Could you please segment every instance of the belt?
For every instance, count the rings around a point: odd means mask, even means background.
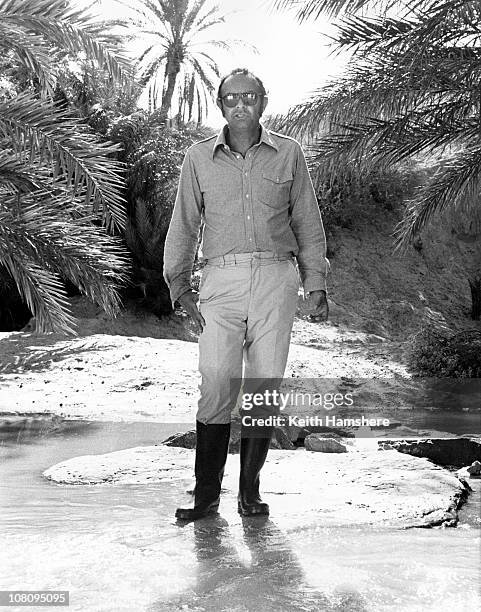
[[[278,261],[293,259],[293,255],[291,252],[287,253],[277,253],[269,251],[263,251],[261,252],[235,253],[206,259],[204,259],[205,264],[235,263],[233,264],[249,261],[255,259],[264,259]]]

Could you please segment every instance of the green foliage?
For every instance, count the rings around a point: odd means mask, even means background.
[[[479,107],[481,44],[479,33],[481,6],[479,2],[452,0],[417,0],[275,0],[276,7],[295,7],[299,20],[316,19],[322,14],[338,17],[337,32],[333,38],[334,50],[350,52],[351,60],[343,75],[321,89],[310,100],[295,107],[284,119],[284,128],[290,133],[314,140],[312,151],[316,155],[318,172],[330,175],[348,168],[359,167],[366,169],[391,167],[414,156],[445,155],[448,163],[415,193],[396,232],[396,246],[404,249],[428,222],[448,208],[469,210],[472,214],[479,209],[479,194],[481,187],[481,139],[479,127]]]
[[[374,171],[365,174],[343,172],[317,182],[317,196],[327,234],[333,233],[338,228],[353,228],[363,222],[373,223],[387,211],[394,211],[399,215],[404,197],[413,191],[418,182],[418,171],[414,168],[407,167],[403,169],[396,169],[384,171]]]
[[[65,0],[0,0],[0,50],[4,53],[12,53],[18,63],[24,67],[32,79],[31,83],[37,86],[42,96],[53,96],[58,65],[66,57],[77,57],[80,53],[92,59],[116,79],[123,80],[130,72],[129,62],[119,51],[120,37],[113,34],[106,23],[93,19],[92,14],[89,10],[78,10]]]
[[[130,7],[136,12],[136,20],[132,22],[132,27],[138,29],[131,37],[141,38],[147,43],[139,58],[139,76],[142,86],[148,87],[150,110],[156,110],[159,97],[161,101],[159,112],[164,125],[175,100],[177,125],[194,120],[200,125],[209,101],[215,91],[215,80],[219,78],[219,69],[212,52],[218,48],[228,51],[231,47],[230,41],[209,39],[209,31],[218,24],[223,23],[225,19],[217,5],[210,6],[206,0],[142,0],[135,6]]]
[[[163,205],[172,207],[175,194],[176,184],[185,152],[189,146],[212,133],[211,129],[188,125],[181,128],[165,128],[159,112],[149,114],[143,111],[139,111],[127,117],[120,117],[112,123],[108,135],[112,141],[121,145],[122,153],[122,159],[128,167],[126,184],[130,204],[139,196],[154,207],[161,201]]]
[[[408,366],[416,376],[435,377],[471,378],[481,378],[481,332],[475,330],[452,335],[448,335],[431,328],[425,328],[412,339],[408,357]]]
[[[84,123],[52,100],[60,63],[68,56],[82,54],[117,78],[127,79],[128,66],[116,48],[117,38],[109,35],[105,24],[96,23],[88,11],[73,9],[63,0],[0,0],[0,51],[5,54],[0,62],[0,266],[14,281],[18,291],[36,318],[38,331],[74,331],[75,321],[69,312],[65,282],[70,281],[86,295],[98,303],[110,314],[116,314],[120,306],[118,287],[126,278],[128,256],[119,239],[108,235],[106,229],[117,230],[125,224],[125,203],[122,196],[123,182],[122,176],[123,166],[113,159],[119,147],[99,140]]]
[[[141,88],[139,84],[133,81],[124,82],[115,80],[106,70],[98,67],[94,62],[82,60],[74,67],[69,67],[67,61],[58,73],[54,99],[59,103],[67,106],[79,117],[86,119],[87,123],[95,132],[106,135],[114,121],[120,117],[129,115],[137,110],[137,102],[141,92]]]
[[[168,129],[159,124],[161,118],[159,113],[148,114],[140,112],[131,116],[122,118],[114,122],[109,133],[111,139],[122,144],[124,159],[128,167],[127,180],[128,219],[125,231],[125,240],[133,255],[134,263],[133,277],[134,283],[142,292],[145,304],[149,310],[160,316],[172,311],[168,290],[163,278],[163,255],[165,239],[172,213],[180,168],[187,148],[194,143],[207,135],[207,130],[198,128]]]

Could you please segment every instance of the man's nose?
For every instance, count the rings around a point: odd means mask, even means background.
[[[240,106],[242,108],[246,106],[246,104],[242,96],[239,96],[237,100],[236,107],[237,109]]]

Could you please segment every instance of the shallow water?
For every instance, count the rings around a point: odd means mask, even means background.
[[[480,481],[475,481],[476,491],[460,514],[460,526],[455,529],[423,529],[401,530],[345,527],[327,528],[312,523],[291,528],[292,520],[286,521],[278,498],[271,499],[271,518],[241,519],[233,508],[222,507],[220,515],[181,527],[172,519],[175,508],[185,497],[183,483],[128,485],[67,486],[50,483],[40,476],[47,467],[71,457],[158,443],[173,432],[187,430],[186,424],[130,423],[85,423],[77,421],[55,434],[26,436],[4,435],[0,448],[0,520],[2,535],[0,589],[54,589],[70,591],[70,610],[100,612],[186,610],[194,612],[278,610],[375,611],[473,611],[481,605],[480,581],[481,523]]]

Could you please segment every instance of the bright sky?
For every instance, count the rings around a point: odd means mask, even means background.
[[[206,38],[225,40],[240,39],[257,48],[257,54],[248,46],[235,46],[232,52],[228,53],[220,49],[215,49],[215,58],[223,74],[237,67],[247,67],[262,79],[269,93],[269,104],[265,113],[283,113],[291,106],[303,100],[319,86],[325,83],[342,69],[344,62],[337,57],[329,54],[327,34],[333,33],[333,27],[324,19],[299,25],[292,12],[272,10],[273,0],[224,0],[218,3],[222,12],[226,17],[225,23],[209,30]],[[120,7],[116,0],[97,0],[105,18],[115,18],[127,13],[127,9]],[[219,110],[212,104],[205,122],[215,128],[221,127],[224,122]],[[138,0],[129,0],[130,5],[136,4]],[[214,6],[211,1],[207,6]]]

